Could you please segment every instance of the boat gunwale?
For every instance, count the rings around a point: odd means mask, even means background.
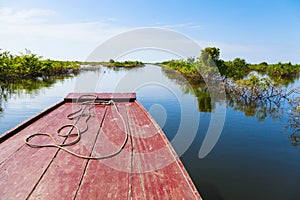
[[[31,124],[37,121],[47,114],[48,114],[56,109],[66,103],[65,99],[60,101],[50,106],[34,115],[28,119],[20,123],[14,127],[8,130],[2,134],[0,136],[0,144],[16,134]]]
[[[106,101],[112,100],[118,102],[132,102],[136,100],[136,93],[68,93],[66,97],[62,100],[48,107],[34,115],[28,119],[18,124],[14,127],[8,130],[2,134],[0,136],[0,144],[2,143],[22,130],[31,124],[35,122],[47,114],[48,114],[66,103],[71,102],[76,102],[78,98],[80,95],[93,96],[91,95],[97,96],[97,100]],[[92,98],[85,98],[81,100],[87,101],[85,100],[95,100]],[[74,98],[71,98],[73,94]],[[102,98],[104,96],[107,98]]]

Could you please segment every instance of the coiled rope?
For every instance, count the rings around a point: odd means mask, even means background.
[[[74,112],[71,113],[66,117],[71,120],[76,119],[75,124],[68,124],[64,125],[58,129],[57,129],[56,133],[58,137],[63,137],[66,139],[62,143],[58,142],[51,134],[47,133],[37,133],[30,135],[25,139],[25,143],[29,146],[33,148],[55,147],[77,157],[85,159],[92,159],[97,160],[109,158],[113,157],[120,153],[124,148],[128,140],[128,132],[127,128],[126,123],[118,108],[116,104],[113,100],[105,101],[97,101],[97,96],[93,95],[83,95],[76,99],[76,104],[81,106],[80,108]],[[75,144],[79,142],[81,138],[82,133],[88,130],[88,123],[89,119],[94,115],[89,111],[93,108],[98,105],[105,105],[107,108],[110,104],[115,108],[116,112],[122,121],[124,127],[125,135],[124,140],[120,147],[114,152],[110,154],[101,156],[91,156],[93,148],[89,156],[82,155],[74,152],[66,148],[66,146],[70,146]],[[35,144],[29,141],[33,138],[38,136],[42,136],[49,137],[53,144]],[[78,121],[84,116],[88,116],[85,121],[86,126],[84,130],[80,131],[77,125]],[[65,143],[69,136],[78,136],[72,142]],[[84,97],[93,97],[91,101],[84,101],[80,100]],[[70,129],[67,134],[61,134],[62,130],[69,127]],[[77,134],[70,134],[75,129]],[[97,141],[98,134],[96,138]],[[89,109],[86,108],[89,106]],[[103,117],[105,117],[105,113]]]

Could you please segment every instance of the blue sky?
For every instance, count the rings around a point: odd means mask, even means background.
[[[92,51],[102,43],[113,36],[141,27],[159,27],[171,29],[183,34],[194,40],[202,47],[215,46],[221,48],[221,58],[227,60],[239,57],[246,59],[246,61],[255,63],[265,61],[272,63],[280,61],[287,62],[300,63],[300,1],[295,0],[277,1],[258,1],[203,1],[199,0],[189,1],[137,0],[128,1],[114,0],[109,1],[95,0],[86,1],[56,0],[0,0],[0,48],[14,53],[23,52],[25,48],[29,49],[34,53],[49,58],[67,60],[85,60]]]

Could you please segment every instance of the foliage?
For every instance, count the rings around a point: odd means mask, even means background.
[[[300,65],[296,64],[294,65],[289,62],[287,63],[283,63],[279,62],[276,64],[269,64],[265,62],[263,62],[259,64],[253,64],[249,65],[249,70],[253,70],[256,71],[261,72],[268,75],[270,77],[275,81],[282,84],[287,85],[290,81],[291,80],[299,76],[300,72]]]
[[[260,78],[256,76],[252,75],[245,79],[234,81],[230,81],[225,84],[228,105],[235,110],[239,110],[245,113],[246,116],[256,116],[259,121],[263,121],[267,116],[271,117],[273,119],[278,119],[286,113],[288,117],[286,128],[291,130],[291,133],[287,135],[292,145],[296,146],[300,144],[300,95],[300,88],[295,88],[288,91],[286,88],[282,87],[278,84],[274,84],[269,78]],[[290,104],[286,107],[287,102]],[[288,113],[285,112],[288,110]]]
[[[200,54],[199,61],[195,63],[196,67],[204,80],[207,81],[215,79],[219,76],[219,71],[217,67],[217,64],[218,66],[220,62],[219,61],[220,49],[215,47],[208,47],[202,50],[201,50]]]
[[[195,57],[188,57],[187,60],[188,63],[192,64],[196,61]]]
[[[299,65],[293,65],[290,63],[267,64],[265,61],[255,65],[247,63],[244,59],[236,58],[231,61],[224,61],[219,58],[220,53],[218,48],[209,47],[202,50],[198,59],[178,60],[173,60],[161,63],[168,76],[173,75],[171,69],[182,74],[186,79],[191,87],[183,90],[196,95],[198,99],[199,110],[206,112],[211,110],[214,106],[210,104],[211,98],[209,93],[205,87],[199,87],[207,77],[212,77],[217,80],[216,64],[221,75],[226,91],[228,105],[234,109],[241,110],[248,116],[256,116],[259,121],[264,120],[268,115],[274,119],[279,117],[284,111],[281,104],[288,100],[293,91],[287,91],[282,85],[293,78],[299,76]],[[252,71],[269,75],[270,76],[256,76],[255,73],[251,74]],[[299,120],[295,124],[295,119],[299,119],[299,116],[294,118],[293,124],[299,126]],[[299,112],[293,111],[292,113],[299,115]],[[300,109],[300,107],[294,106],[294,108]],[[300,134],[298,139],[300,142]]]
[[[296,64],[289,63],[283,63],[279,62],[276,64],[269,64],[266,62],[262,62],[258,64],[253,64],[247,63],[244,59],[240,58],[236,58],[231,61],[225,61],[219,58],[220,54],[220,49],[215,47],[208,47],[202,50],[201,50],[199,58],[189,58],[185,61],[186,60],[174,60],[168,61],[161,63],[161,65],[177,71],[188,77],[193,77],[202,81],[205,79],[209,78],[213,79],[218,78],[220,74],[225,80],[229,78],[235,80],[242,79],[247,76],[250,72],[255,71],[263,75],[270,77],[273,82],[284,85],[287,85],[295,80],[300,74],[300,65]]]
[[[244,59],[238,58],[236,58],[232,61],[219,61],[219,63],[218,68],[221,74],[222,75],[226,78],[231,78],[235,80],[241,79],[242,78],[247,75],[249,71],[248,66],[248,65]]]
[[[284,89],[280,86],[275,84],[268,78],[261,78],[251,74],[248,78],[235,81],[230,80],[226,82],[225,87],[229,104],[229,105],[235,109],[243,111],[247,116],[256,116],[260,120],[264,120],[268,113],[275,118],[278,116],[280,110],[279,109],[284,100],[287,100],[291,93],[291,92]]]
[[[39,77],[50,77],[48,76],[67,74],[71,72],[76,73],[79,69],[79,62],[61,61],[56,61],[48,59],[46,60],[42,60],[42,57],[32,53],[29,51],[27,49],[25,54],[16,55],[12,55],[9,51],[0,51],[0,81],[4,81],[22,79],[31,79]]]
[[[183,60],[170,60],[172,61],[168,61],[161,63],[162,66],[170,68],[178,72],[179,72],[185,76],[192,77],[199,77],[199,73],[194,63],[187,62]]]
[[[268,117],[274,119],[282,119],[282,115],[288,115],[286,128],[292,131],[286,134],[292,145],[296,146],[300,145],[300,89],[293,89],[288,91],[286,86],[298,78],[300,74],[300,65],[288,63],[269,64],[265,61],[258,64],[249,64],[244,59],[236,58],[231,61],[224,61],[219,58],[220,52],[218,48],[208,47],[201,51],[199,58],[195,59],[189,58],[186,60],[173,60],[161,63],[168,77],[172,77],[175,73],[168,69],[171,69],[182,74],[188,82],[186,87],[181,86],[184,92],[193,94],[196,98],[197,96],[199,111],[204,112],[210,112],[215,108],[211,91],[211,88],[207,88],[203,83],[210,79],[217,81],[222,80],[225,88],[227,105],[236,110],[242,111],[246,116],[255,117],[260,121],[264,120]],[[289,103],[288,107],[285,103]]]
[[[219,58],[220,54],[220,49],[215,47],[206,47],[205,49],[201,50],[200,57],[200,63],[201,61],[202,65],[206,65],[210,66],[214,65],[218,65]]]
[[[268,98],[272,97],[281,96],[283,95],[283,90],[280,86],[276,87],[276,85],[268,78],[258,78],[260,77],[254,75],[250,75],[247,79],[241,79],[235,82],[236,84],[235,92],[238,92],[240,95],[245,97],[246,99],[253,100]]]
[[[38,88],[48,86],[53,84],[54,76],[58,76],[67,75],[71,73],[76,74],[79,70],[80,62],[60,61],[56,61],[48,59],[42,61],[42,57],[32,53],[26,49],[26,54],[21,53],[20,55],[13,55],[7,51],[0,51],[0,112],[3,112],[3,104],[7,99],[10,94],[14,94],[19,92],[25,90],[26,92],[37,91]]]
[[[162,61],[161,66],[169,68],[181,73],[182,74],[187,77],[197,79],[203,82],[205,80],[209,78],[215,78],[216,74],[218,74],[218,69],[216,66],[215,62],[218,62],[220,53],[219,49],[214,47],[208,47],[206,48],[200,52],[200,55],[198,59],[197,59],[190,57],[186,60],[188,61],[182,60],[174,60],[163,62]]]
[[[127,61],[121,62],[115,61],[112,59],[111,58],[109,62],[102,62],[101,64],[108,67],[126,67],[128,68],[142,66],[143,64],[143,63],[139,61]]]

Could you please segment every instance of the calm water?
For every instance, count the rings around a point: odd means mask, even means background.
[[[136,92],[138,99],[152,115],[163,129],[186,167],[201,195],[206,199],[224,199],[228,200],[253,199],[299,199],[300,193],[298,189],[300,182],[300,147],[292,144],[288,137],[291,131],[285,129],[288,118],[287,114],[266,113],[266,117],[259,120],[258,116],[253,116],[242,106],[231,107],[221,102],[211,106],[209,95],[201,86],[189,85],[188,82],[174,74],[167,74],[159,66],[147,65],[140,68],[115,70],[102,67],[99,71],[85,71],[74,77],[53,81],[42,87],[37,83],[27,83],[14,87],[2,86],[1,92],[5,94],[0,101],[3,110],[0,114],[0,134],[6,131],[40,111],[61,100],[70,92]],[[199,151],[207,133],[212,113],[226,107],[226,113],[217,113],[220,115],[225,114],[225,123],[218,141],[210,153],[203,158],[199,158]],[[287,111],[287,107],[283,106],[283,112]],[[291,86],[300,85],[298,81]],[[217,125],[218,121],[214,121],[213,127]]]

